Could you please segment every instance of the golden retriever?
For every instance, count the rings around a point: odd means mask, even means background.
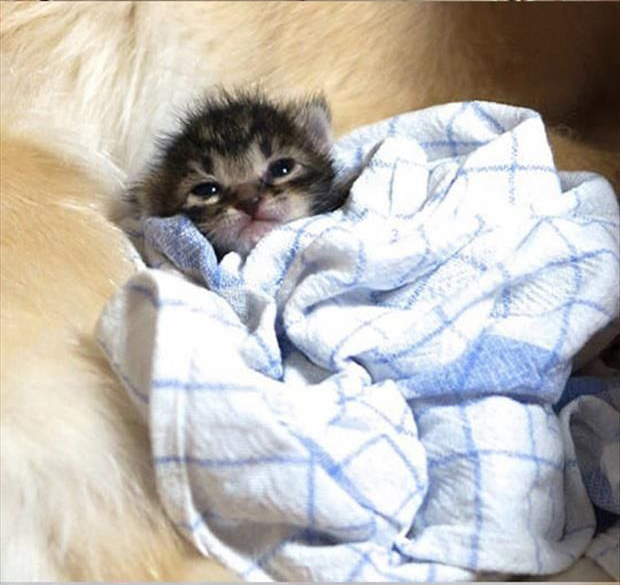
[[[559,168],[598,170],[618,185],[618,88],[614,76],[620,68],[618,4],[477,4],[377,2],[266,3],[262,2],[156,3],[138,2],[36,3],[1,4],[2,127],[1,218],[1,421],[2,505],[1,563],[3,580],[226,580],[235,578],[214,561],[200,558],[176,533],[158,505],[150,463],[148,433],[93,342],[93,326],[106,299],[134,270],[123,235],[108,219],[119,192],[138,173],[152,153],[154,136],[172,127],[180,107],[213,84],[238,86],[258,83],[273,94],[322,89],[331,101],[336,133],[400,112],[442,102],[473,98],[503,101],[537,108],[554,128],[551,138]]]

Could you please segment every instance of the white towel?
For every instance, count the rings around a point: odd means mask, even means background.
[[[618,207],[613,190],[603,178],[589,173],[556,173],[541,118],[533,111],[490,103],[470,102],[433,107],[357,130],[337,143],[336,154],[343,167],[354,167],[381,141],[342,210],[285,224],[260,241],[245,262],[234,252],[218,263],[210,245],[184,217],[145,221],[146,255],[154,269],[141,270],[108,304],[99,322],[99,342],[149,424],[159,492],[168,514],[199,550],[213,554],[249,580],[407,581],[466,580],[481,572],[540,574],[561,571],[583,553],[594,535],[594,513],[576,462],[571,436],[551,407],[563,391],[573,356],[590,336],[618,314]]]
[[[562,403],[566,402],[559,414],[563,432],[569,436],[573,451],[591,501],[597,508],[599,519],[599,532],[584,554],[600,565],[612,577],[620,582],[620,371],[615,376],[605,379],[585,377],[577,377],[570,380],[562,398]]]

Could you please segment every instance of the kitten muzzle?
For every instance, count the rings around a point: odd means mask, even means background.
[[[234,205],[238,210],[242,211],[251,217],[254,218],[257,212],[262,199],[258,194],[257,196],[239,201]]]
[[[235,189],[235,199],[234,206],[248,215],[253,218],[257,212],[262,199],[262,185],[258,182],[247,182],[237,186]]]

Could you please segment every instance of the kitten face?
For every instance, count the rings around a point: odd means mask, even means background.
[[[158,163],[137,191],[139,198],[149,213],[164,216],[180,213],[186,214],[206,236],[220,256],[232,250],[246,255],[261,237],[278,225],[306,216],[333,210],[342,204],[342,196],[333,190],[335,174],[330,154],[329,113],[325,102],[319,98],[283,104],[270,101],[262,95],[241,94],[237,95],[224,94],[207,102],[187,119],[180,133],[167,144]]]

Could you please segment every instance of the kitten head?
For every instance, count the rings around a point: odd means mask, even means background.
[[[330,153],[330,114],[325,100],[320,97],[282,103],[272,101],[261,94],[222,94],[209,99],[186,119],[180,132],[164,146],[159,160],[136,190],[139,199],[148,212],[154,215],[167,216],[179,213],[186,214],[207,237],[220,256],[232,250],[246,255],[259,239],[276,226],[306,216],[333,210],[343,203],[333,189],[335,173]]]

